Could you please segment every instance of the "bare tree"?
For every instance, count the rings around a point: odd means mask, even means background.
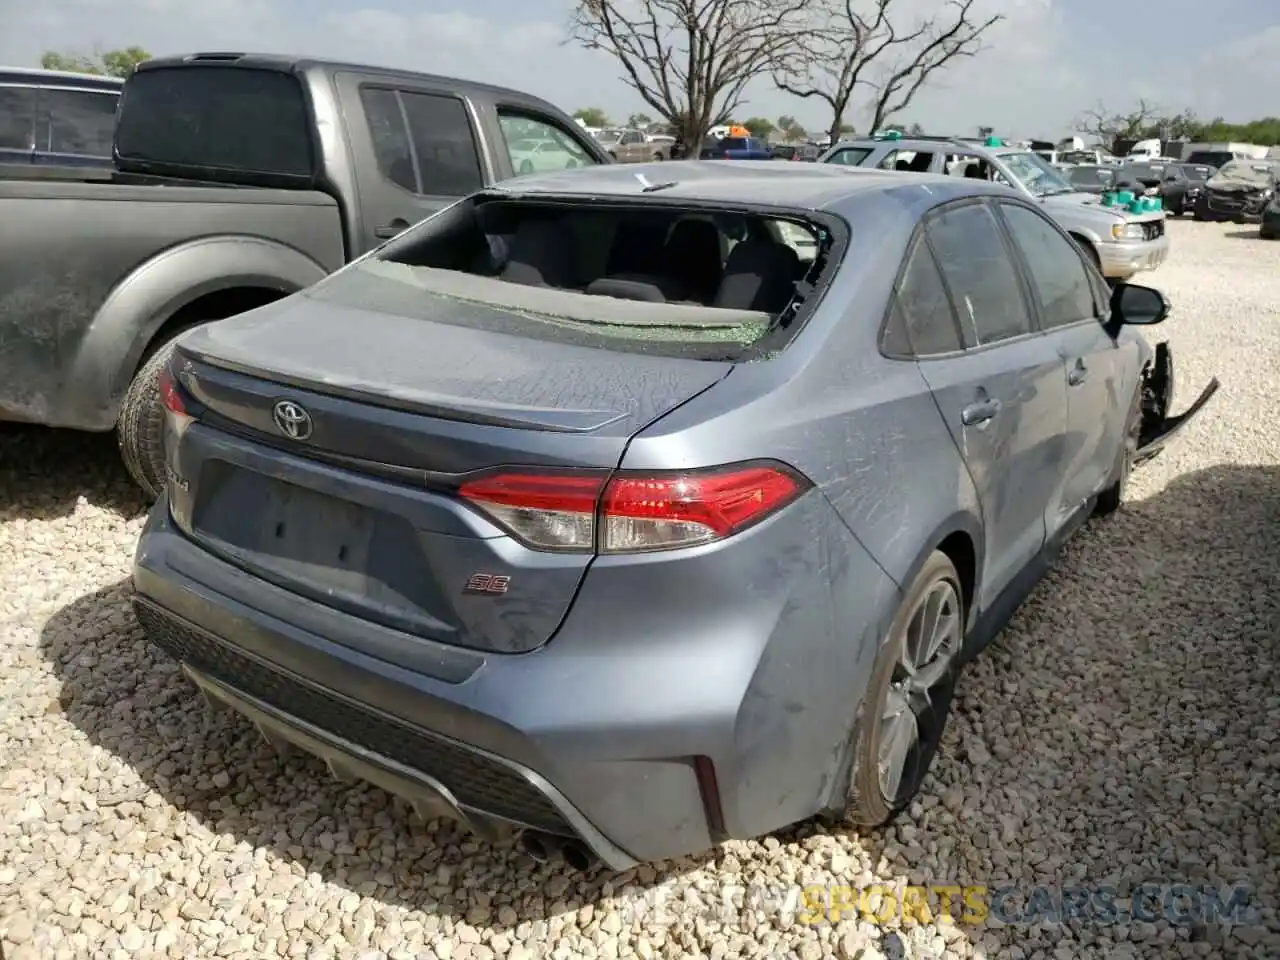
[[[773,81],[782,90],[804,99],[815,98],[825,102],[831,111],[830,137],[837,140],[845,115],[861,86],[871,90],[871,132],[881,128],[888,118],[907,107],[932,74],[958,58],[970,57],[982,50],[982,35],[1005,17],[999,13],[980,20],[972,11],[977,0],[946,0],[937,12],[906,25],[896,18],[896,0],[820,0],[810,12],[826,21],[822,29],[803,32],[803,54],[774,63]]]
[[[804,14],[811,0],[580,0],[571,18],[571,38],[589,49],[602,50],[617,59],[625,80],[655,112],[680,128],[687,156],[697,157],[708,130],[725,122],[743,102],[744,89],[753,78],[769,73],[775,61],[793,47],[809,19]]]
[[[1159,109],[1144,99],[1140,99],[1135,107],[1126,113],[1110,112],[1101,101],[1094,108],[1084,111],[1076,120],[1076,127],[1110,148],[1117,139],[1137,139],[1150,126],[1159,122]]]

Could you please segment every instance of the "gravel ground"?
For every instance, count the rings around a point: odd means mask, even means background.
[[[473,842],[449,825],[422,825],[376,789],[336,785],[309,759],[280,761],[236,718],[208,719],[174,667],[145,646],[127,604],[127,575],[143,506],[118,468],[111,439],[18,430],[0,436],[0,935],[7,957],[384,957],[393,958],[786,957],[1280,957],[1277,866],[1280,849],[1280,685],[1273,677],[1280,571],[1276,523],[1280,502],[1280,244],[1261,243],[1236,226],[1177,222],[1171,260],[1153,277],[1175,300],[1176,314],[1160,333],[1174,344],[1184,405],[1212,373],[1225,381],[1205,420],[1137,477],[1134,503],[1110,522],[1089,526],[999,640],[965,676],[945,748],[919,802],[892,830],[869,836],[814,824],[759,842],[730,844],[709,858],[644,867],[621,876],[579,875]],[[1139,883],[1249,884],[1261,912],[1250,923],[960,923],[807,922],[797,885],[1015,884],[1020,904],[1037,885],[1108,884],[1125,901]]]

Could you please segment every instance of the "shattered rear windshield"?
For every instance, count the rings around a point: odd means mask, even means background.
[[[737,359],[789,342],[807,305],[816,302],[834,266],[831,228],[803,214],[769,215],[662,203],[644,204],[567,201],[548,202],[484,195],[462,202],[412,228],[376,254],[313,288],[317,296],[449,324],[472,325],[531,338],[674,356]]]

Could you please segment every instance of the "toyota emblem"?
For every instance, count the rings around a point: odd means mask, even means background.
[[[310,437],[313,427],[311,415],[301,406],[289,400],[281,400],[275,404],[273,411],[273,420],[281,433],[293,440],[305,440]]]

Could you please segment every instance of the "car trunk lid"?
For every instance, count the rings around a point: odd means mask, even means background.
[[[310,294],[296,297],[198,329],[182,339],[173,368],[194,421],[171,446],[169,494],[176,521],[190,536],[254,575],[314,601],[420,637],[495,652],[525,652],[549,640],[563,618],[593,554],[537,552],[511,537],[456,496],[463,477],[496,467],[518,465],[612,471],[633,434],[726,376],[729,363],[646,355],[524,338],[456,322],[434,322],[428,310],[374,310]]]

